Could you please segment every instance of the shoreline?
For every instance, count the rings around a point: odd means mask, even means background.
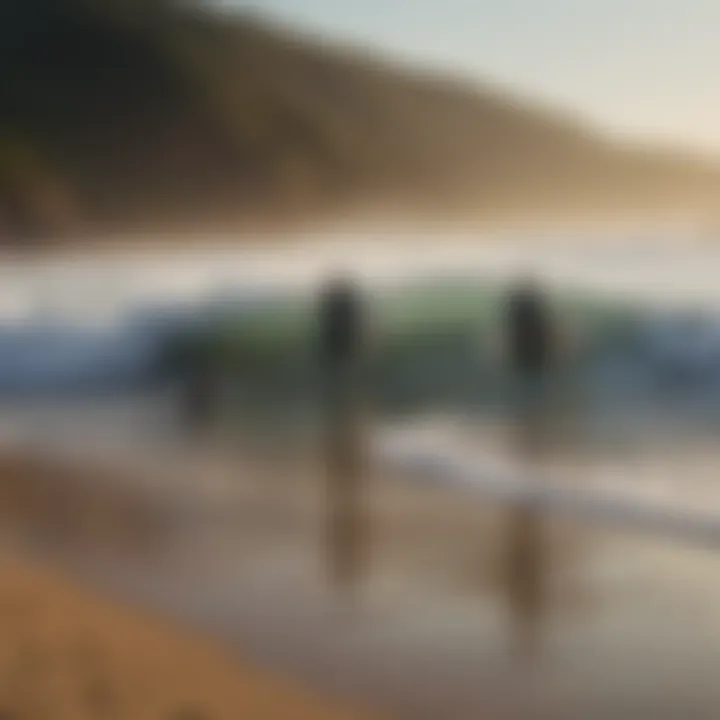
[[[277,672],[321,693],[385,711],[389,716],[428,720],[444,718],[574,718],[634,720],[633,709],[643,708],[660,720],[677,720],[690,714],[684,696],[696,697],[691,706],[703,720],[716,705],[717,682],[710,675],[715,646],[707,631],[714,626],[720,587],[711,572],[713,559],[701,552],[648,539],[589,533],[581,528],[553,525],[556,568],[547,652],[533,677],[542,678],[542,696],[517,696],[519,691],[535,692],[508,653],[506,621],[498,592],[503,515],[491,504],[479,506],[441,488],[406,482],[381,471],[372,474],[373,567],[355,612],[338,605],[323,578],[317,534],[321,496],[312,456],[257,458],[257,465],[238,447],[201,453],[189,447],[159,445],[153,453],[163,465],[172,449],[175,463],[161,476],[143,459],[152,437],[132,451],[134,439],[116,425],[133,457],[105,463],[42,462],[39,445],[18,451],[25,461],[5,452],[0,501],[7,538],[19,550],[103,593],[195,629],[272,674]],[[670,671],[677,681],[667,692],[656,692]],[[673,607],[675,624],[671,632],[665,613]],[[132,422],[133,433],[147,434],[138,422]],[[629,643],[628,628],[638,628]],[[89,438],[79,426],[77,438]],[[633,678],[632,689],[622,679]]]
[[[0,258],[5,261],[45,261],[55,258],[63,262],[75,259],[112,259],[136,253],[158,254],[251,251],[268,252],[301,247],[308,238],[331,240],[337,235],[394,235],[413,237],[423,246],[434,239],[435,234],[457,233],[475,235],[479,244],[504,241],[508,236],[525,235],[530,245],[557,234],[560,238],[577,234],[644,232],[660,229],[702,230],[707,224],[702,213],[668,212],[651,211],[592,215],[567,215],[510,213],[497,216],[476,217],[468,213],[459,213],[446,216],[378,213],[319,218],[296,223],[208,223],[190,227],[184,224],[177,227],[163,226],[80,234],[72,240],[52,240],[45,245],[22,248],[0,248]]]

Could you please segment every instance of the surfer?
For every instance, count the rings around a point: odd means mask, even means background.
[[[325,438],[328,564],[330,578],[337,588],[347,590],[359,579],[362,571],[364,550],[366,545],[366,521],[361,507],[364,467],[363,430],[361,416],[360,360],[364,341],[364,308],[359,290],[351,280],[343,276],[336,276],[321,291],[318,311],[320,356],[324,394]]]
[[[204,436],[209,432],[218,416],[220,401],[220,390],[217,374],[211,360],[211,356],[205,334],[181,333],[177,336],[169,338],[158,359],[158,372],[174,380],[178,385],[179,416],[183,429],[192,436]]]
[[[362,311],[359,293],[353,282],[345,276],[339,275],[330,280],[321,291],[319,320],[320,332],[320,348],[323,364],[326,369],[349,366],[357,356],[362,334]]]
[[[523,462],[525,472],[531,473],[543,449],[543,439],[547,415],[547,380],[555,355],[555,334],[549,305],[539,285],[531,278],[525,278],[510,290],[506,308],[506,361],[517,391],[516,402],[516,452]],[[544,611],[546,574],[546,551],[542,520],[537,511],[528,503],[512,507],[509,515],[506,589],[511,613],[514,619],[518,653],[525,659],[530,659],[537,653]]]
[[[511,290],[507,305],[507,331],[508,335],[507,360],[511,370],[519,380],[538,382],[548,371],[553,358],[554,331],[552,326],[550,309],[547,301],[537,282],[530,278],[521,281]]]

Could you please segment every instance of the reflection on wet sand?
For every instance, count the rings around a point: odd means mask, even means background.
[[[308,448],[243,446],[238,437],[208,445],[184,445],[158,423],[151,448],[136,443],[132,432],[165,415],[138,403],[133,411],[110,406],[79,410],[71,433],[72,408],[48,409],[42,419],[48,436],[54,423],[63,424],[65,448],[87,436],[82,417],[113,440],[90,453],[93,465],[107,468],[103,475],[58,468],[37,458],[6,457],[0,486],[5,535],[36,540],[32,548],[108,590],[176,614],[249,649],[261,661],[298,675],[315,685],[359,696],[413,718],[482,717],[490,708],[500,717],[607,718],[634,719],[640,709],[664,720],[688,717],[715,718],[720,696],[711,674],[720,590],[714,556],[653,540],[635,540],[554,523],[547,525],[551,571],[546,625],[535,674],[521,675],[510,659],[503,590],[503,508],[471,502],[442,487],[417,485],[412,478],[376,465],[370,468],[371,556],[363,596],[355,614],[338,616],[323,573],[321,459]],[[567,449],[567,481],[583,481],[579,463]],[[503,440],[490,427],[472,432],[487,437],[485,447],[500,450]],[[545,462],[562,467],[563,450],[559,447]],[[529,683],[526,695],[517,695],[521,683]]]

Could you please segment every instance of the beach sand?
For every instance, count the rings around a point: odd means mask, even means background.
[[[224,592],[234,621],[219,635],[240,657],[292,679],[319,694],[361,702],[407,717],[439,717],[451,708],[461,711],[465,701],[445,675],[431,682],[432,667],[414,668],[423,655],[412,648],[426,635],[418,624],[427,592],[433,605],[472,605],[483,618],[483,596],[497,592],[498,528],[502,517],[441,489],[376,476],[371,483],[373,565],[363,603],[366,622],[344,623],[330,610],[316,570],[321,484],[313,472],[282,473],[287,457],[276,463],[230,467],[231,486],[205,475],[203,488],[196,484],[206,461],[199,461],[194,484],[173,476],[166,480],[138,475],[121,465],[66,460],[39,451],[7,448],[0,453],[0,526],[7,545],[21,549],[45,567],[65,568],[84,583],[89,570],[91,587],[135,601],[132,591],[125,594],[119,572],[135,571],[173,580],[184,596],[175,603],[173,584],[160,591],[159,621],[88,598],[63,580],[51,579],[19,562],[7,560],[0,587],[0,612],[7,603],[24,622],[2,615],[20,636],[18,651],[11,640],[2,651],[13,655],[3,665],[12,668],[33,657],[41,672],[34,681],[27,670],[24,695],[0,696],[0,720],[5,706],[13,708],[11,717],[83,717],[77,704],[61,714],[52,692],[79,703],[88,683],[109,687],[113,708],[96,712],[83,709],[87,717],[130,718],[300,718],[349,717],[289,688],[290,715],[273,680],[239,666],[196,639],[183,638],[166,622],[166,608],[176,617],[193,616],[193,602],[212,603]],[[390,652],[376,670],[366,653],[387,640]],[[177,450],[177,465],[192,466],[192,452]],[[100,669],[101,680],[74,677],[81,671]],[[282,596],[292,587],[298,607],[286,607]],[[274,646],[276,632],[283,634],[282,646],[265,654],[264,645]],[[394,633],[410,633],[409,646],[393,641]],[[391,683],[381,678],[381,668],[402,676]],[[76,560],[91,556],[94,570],[84,565],[76,572]],[[32,703],[46,695],[45,710],[32,711]],[[416,668],[422,675],[419,686],[411,679]],[[325,663],[339,657],[337,672]],[[245,688],[257,689],[258,695],[245,697]],[[477,650],[484,656],[484,644],[477,639]],[[476,632],[485,635],[485,620]],[[437,662],[447,655],[440,647]],[[442,632],[431,623],[430,633]],[[45,636],[53,638],[46,651]]]
[[[48,720],[114,719],[203,720],[226,718],[234,720],[338,720],[370,716],[340,709],[286,682],[267,675],[241,663],[203,639],[174,627],[172,623],[89,594],[44,568],[4,554],[0,566],[0,718]]]

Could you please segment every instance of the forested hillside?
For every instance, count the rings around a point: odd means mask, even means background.
[[[341,51],[273,29],[253,19],[200,12],[193,3],[168,0],[4,0],[0,5],[0,231],[4,243],[26,244],[86,232],[98,233],[168,224],[230,223],[247,218],[301,218],[367,204],[450,212],[470,209],[479,215],[502,209],[591,209],[664,206],[711,206],[720,189],[720,173],[687,160],[612,147],[574,122],[492,92],[375,63],[357,53]]]

